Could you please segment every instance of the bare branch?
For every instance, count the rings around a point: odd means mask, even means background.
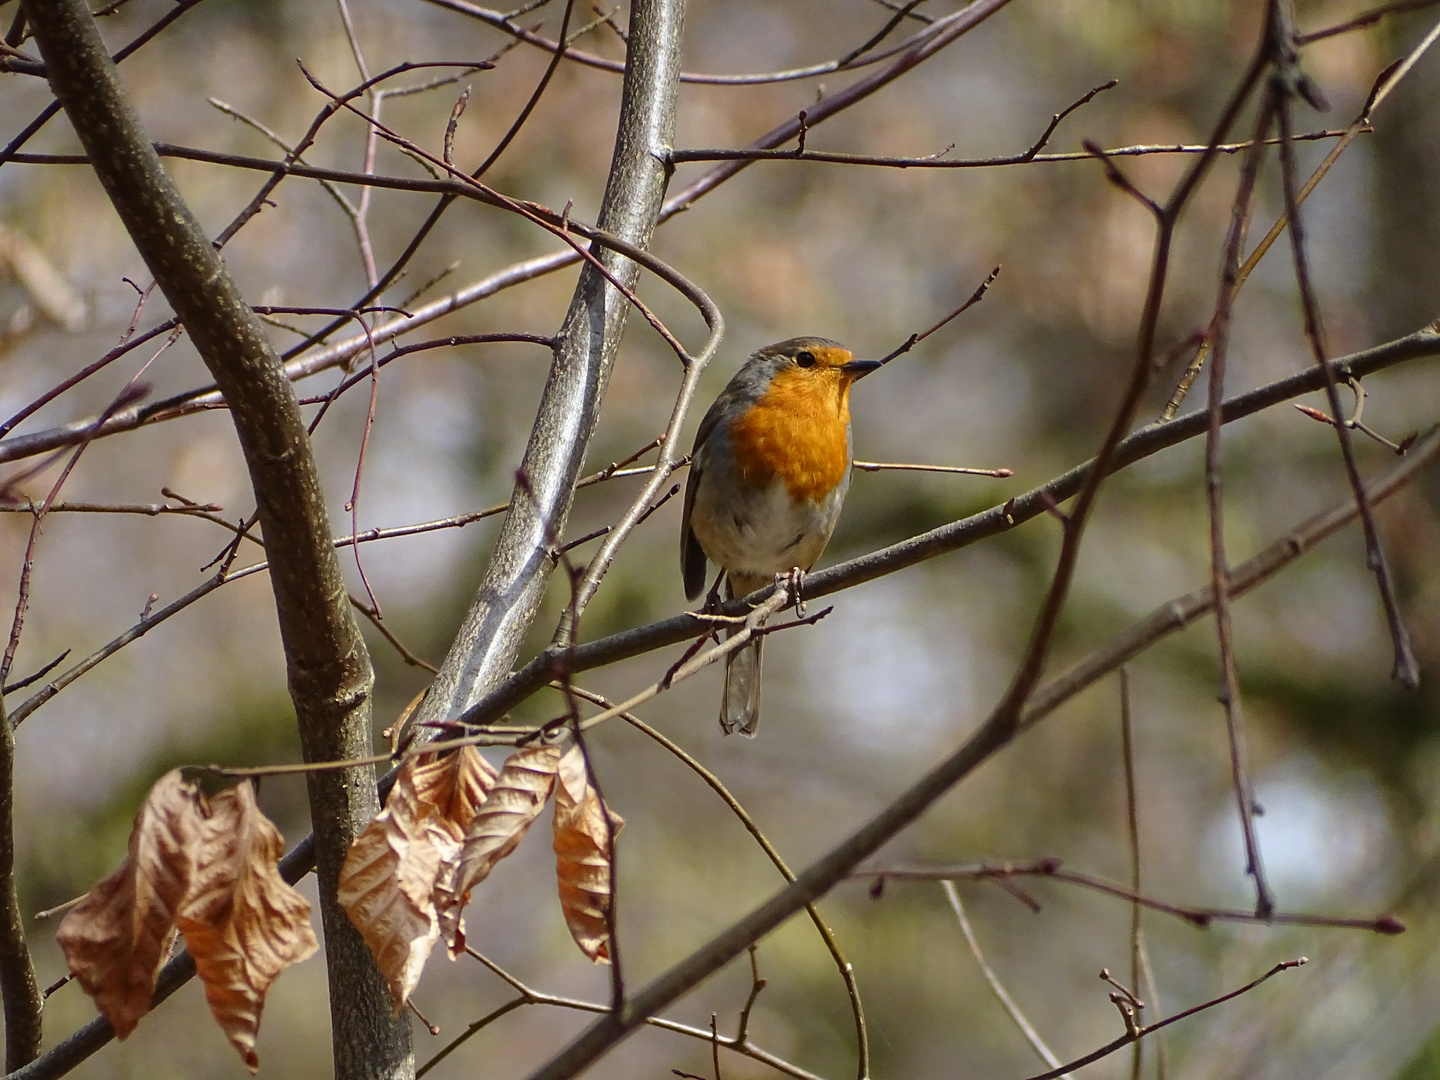
[[[619,717],[670,752],[701,778],[722,800],[756,841],[786,881],[795,881],[794,874],[759,826],[719,779],[676,743],[629,711],[620,711]],[[857,1075],[863,1080],[870,1074],[869,1035],[854,970],[841,951],[832,931],[815,905],[809,904],[806,910],[830,953],[845,984],[856,1032],[857,1046]],[[755,998],[765,983],[755,970],[750,998],[741,1013],[735,1038],[736,1045],[748,1045],[748,1022]],[[605,697],[572,686],[570,691],[607,710],[614,707]],[[751,958],[753,971],[756,961],[752,947]]]
[[[1127,901],[1134,906],[1149,909],[1178,918],[1199,929],[1208,929],[1214,922],[1258,923],[1363,930],[1390,936],[1405,932],[1406,926],[1395,916],[1355,917],[1274,911],[1268,916],[1259,916],[1252,911],[1179,904],[1158,899],[1097,876],[1064,868],[1060,859],[1051,857],[1029,862],[991,862],[973,866],[921,868],[907,867],[860,870],[850,876],[858,879],[870,878],[877,883],[895,881],[948,881],[967,880],[1001,882],[1018,877],[1039,877],[1075,885]]]

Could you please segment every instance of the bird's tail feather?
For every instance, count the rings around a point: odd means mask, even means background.
[[[754,737],[758,726],[761,684],[761,654],[763,639],[757,639],[726,657],[726,672],[719,720],[722,731],[726,734],[738,732],[748,737]]]

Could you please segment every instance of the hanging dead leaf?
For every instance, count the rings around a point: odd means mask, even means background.
[[[249,780],[209,801],[208,814],[202,823],[191,889],[179,908],[177,922],[196,965],[213,1016],[252,1073],[259,1068],[254,1046],[267,990],[282,970],[311,956],[319,947],[311,926],[309,903],[279,877],[277,863],[284,850],[280,833],[258,808]]]
[[[198,842],[202,821],[197,792],[174,770],[159,778],[136,816],[129,839],[129,855],[114,874],[97,884],[64,918],[56,934],[70,969],[122,1040],[127,1037],[150,1007],[157,973],[169,952],[174,935],[175,914],[189,886],[192,873],[192,853]]]
[[[417,760],[426,764],[416,773],[415,786],[418,794],[436,807],[440,816],[459,827],[461,840],[468,826],[496,783],[498,774],[473,746],[466,746],[437,759],[432,755],[424,755]]]
[[[341,872],[337,898],[365,940],[389,986],[396,1010],[401,1008],[414,988],[440,932],[435,899],[437,887],[452,883],[458,865],[466,828],[497,778],[494,770],[472,746],[436,759],[431,754],[409,760],[401,769],[384,809],[353,844]]]
[[[585,955],[598,964],[610,962],[610,936],[607,918],[612,900],[612,854],[614,838],[623,826],[624,820],[604,806],[596,789],[590,784],[585,758],[578,744],[570,748],[559,762],[554,811],[554,849],[557,859],[557,884],[562,908],[570,933]]]
[[[549,744],[521,748],[508,758],[487,797],[469,823],[457,872],[449,883],[436,889],[436,905],[442,933],[453,956],[464,949],[463,910],[472,889],[490,873],[496,863],[514,850],[548,799],[554,784],[560,751]]]

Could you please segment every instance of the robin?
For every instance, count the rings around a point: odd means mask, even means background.
[[[704,416],[697,432],[686,489],[681,528],[681,560],[686,596],[693,602],[705,587],[707,558],[724,570],[728,598],[748,595],[789,571],[807,572],[820,557],[834,529],[851,479],[851,433],[848,393],[853,382],[879,367],[880,361],[857,359],[839,343],[819,337],[797,337],[758,350],[740,369]],[[753,738],[759,721],[761,637],[728,655],[719,724],[726,735],[738,731]]]

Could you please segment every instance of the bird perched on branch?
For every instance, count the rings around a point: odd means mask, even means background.
[[[881,361],[856,359],[843,345],[820,337],[798,337],[760,349],[746,362],[704,416],[697,432],[685,495],[681,532],[681,562],[687,598],[695,600],[704,589],[707,558],[724,570],[728,597],[744,596],[772,582],[776,575],[809,570],[821,555],[835,527],[851,477],[850,388],[853,382],[879,367]],[[719,724],[723,731],[754,735],[759,721],[761,637],[728,655]]]

